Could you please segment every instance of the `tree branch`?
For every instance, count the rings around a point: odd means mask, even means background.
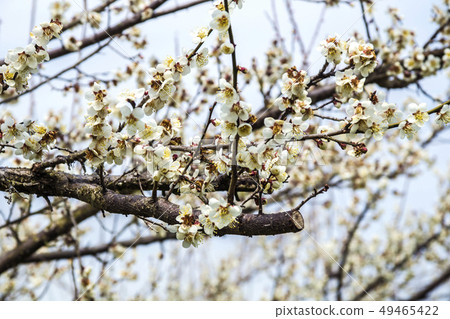
[[[171,225],[178,224],[179,206],[159,197],[156,202],[151,198],[140,195],[117,193],[108,189],[105,192],[100,184],[89,183],[81,176],[73,175],[52,171],[46,171],[34,174],[28,169],[0,168],[0,191],[9,191],[12,186],[18,192],[47,196],[57,196],[77,199],[89,204],[99,210],[103,210],[114,214],[131,215],[148,218],[154,218]],[[239,217],[237,224],[218,230],[218,236],[229,234],[248,236],[281,234],[300,231],[304,228],[299,221],[303,219],[298,211],[293,210],[265,215],[247,215]],[[197,217],[201,214],[200,209],[193,212]]]
[[[0,274],[7,270],[16,266],[26,259],[43,246],[64,234],[66,234],[74,225],[70,217],[65,217],[60,219],[50,226],[35,235],[28,238],[28,239],[9,251],[0,256]],[[73,214],[74,220],[78,223],[96,214],[99,210],[89,205],[83,205],[77,209]]]
[[[396,78],[392,79],[387,73],[392,64],[390,63],[385,63],[378,66],[374,72],[366,78],[365,84],[374,83],[381,87],[395,89],[404,88],[415,82],[415,81],[407,81]],[[312,99],[311,105],[326,99],[332,98],[336,88],[335,84],[326,85],[318,87],[314,87],[308,92],[308,96]],[[277,108],[272,106],[271,108],[262,107],[257,113],[257,121],[252,126],[253,130],[257,130],[264,127],[264,119],[267,117],[278,118],[282,112]],[[446,48],[432,50],[424,53],[425,56],[432,55],[438,57],[442,57]],[[421,79],[419,76],[416,80],[417,81]]]
[[[393,268],[386,270],[392,273],[400,269],[413,257],[417,255],[425,249],[427,248],[433,243],[441,236],[441,232],[439,232],[432,235],[428,238],[416,246],[416,247],[412,253],[406,256],[396,263],[394,264]],[[384,284],[388,281],[388,277],[384,274],[380,274],[380,275],[376,277],[361,291],[353,297],[352,301],[359,301],[364,297],[371,291]]]
[[[447,268],[440,276],[436,278],[430,283],[421,290],[417,292],[409,298],[409,301],[416,301],[426,299],[430,293],[441,285],[445,283],[449,280],[450,276],[450,267],[447,267]]]
[[[176,239],[175,234],[168,233],[166,236],[158,236],[152,235],[144,237],[139,238],[138,240],[134,239],[127,240],[115,242],[112,242],[92,247],[79,248],[79,254],[74,250],[68,250],[58,251],[36,254],[26,259],[22,262],[23,264],[28,263],[32,263],[47,262],[57,260],[65,259],[78,258],[78,256],[91,256],[101,254],[109,251],[109,249],[117,245],[130,248],[154,243],[172,239]]]
[[[125,19],[113,26],[107,28],[103,31],[97,33],[91,36],[81,40],[82,43],[80,47],[80,50],[95,44],[99,42],[112,36],[120,34],[127,29],[132,27],[143,22],[176,12],[182,10],[210,1],[208,0],[197,0],[186,4],[174,7],[174,8],[165,10],[165,11],[156,12],[150,17],[146,19],[142,19],[140,14],[137,14],[130,18]],[[62,47],[48,51],[50,59],[55,59],[68,54],[73,53],[78,51],[69,51],[63,47]],[[151,2],[150,8],[154,10],[156,9],[166,2],[168,0],[160,0]],[[4,65],[4,60],[0,60],[0,65]]]

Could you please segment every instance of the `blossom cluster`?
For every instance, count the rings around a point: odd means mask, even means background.
[[[236,217],[240,215],[242,210],[240,206],[230,204],[223,198],[216,199],[212,198],[208,203],[210,204],[201,206],[201,212],[197,217],[195,214],[190,204],[188,204],[181,206],[179,214],[176,219],[180,224],[173,225],[170,229],[171,231],[176,232],[177,239],[183,241],[182,245],[186,248],[192,246],[197,247],[203,240],[205,236],[213,237],[216,230],[219,230],[228,226],[233,226],[236,222]]]
[[[53,145],[56,140],[57,132],[46,128],[45,126],[38,124],[34,121],[28,120],[21,122],[16,122],[11,115],[7,115],[0,119],[0,144],[8,145],[14,149],[16,154],[24,157],[25,159],[33,161],[41,161],[44,151],[49,149]]]
[[[31,33],[32,42],[24,48],[20,47],[12,50],[9,50],[5,59],[5,64],[0,66],[0,95],[10,87],[13,88],[19,93],[25,90],[28,86],[28,81],[31,76],[31,74],[37,72],[39,64],[49,60],[49,56],[46,48],[49,41],[54,37],[59,38],[59,34],[62,30],[62,24],[57,20],[51,20],[51,23],[43,23],[38,26],[34,27]]]
[[[178,118],[162,120],[158,125],[154,119],[145,119],[145,109],[137,106],[138,102],[148,96],[149,92],[144,89],[127,90],[123,91],[116,97],[111,97],[108,93],[99,83],[95,82],[90,90],[85,94],[89,107],[87,111],[85,130],[89,135],[91,139],[87,154],[87,158],[92,166],[97,166],[105,161],[110,164],[114,163],[118,165],[122,164],[132,143],[136,144],[133,149],[134,153],[143,156],[147,164],[148,171],[152,174],[155,180],[166,180],[173,181],[176,176],[180,175],[182,157],[175,160],[168,145],[172,140],[180,137],[181,129],[181,123]],[[109,118],[110,113],[114,115],[120,120],[119,128],[114,129]]]
[[[320,43],[321,54],[325,57],[328,63],[333,63],[337,65],[341,62],[344,56],[346,56],[344,62],[349,65],[358,73],[365,77],[372,73],[377,65],[376,54],[373,45],[370,43],[366,43],[363,41],[357,41],[353,39],[348,41],[344,41],[337,35],[328,37],[328,38]]]
[[[49,23],[43,23],[38,26],[34,27],[31,33],[32,42],[24,48],[17,48],[13,50],[9,50],[5,59],[5,64],[0,67],[0,94],[3,94],[9,88],[13,88],[19,93],[26,89],[32,73],[37,71],[39,64],[50,59],[45,47],[53,37],[58,37],[62,29],[61,23],[57,20],[53,20]],[[26,159],[34,161],[38,161],[42,159],[44,150],[48,150],[56,140],[57,132],[48,129],[44,126],[38,124],[34,121],[28,120],[21,122],[16,122],[10,114],[5,114],[0,121],[0,142],[15,149],[15,155],[21,155]]]
[[[423,127],[430,117],[425,103],[418,104],[414,103],[408,104],[405,116],[395,105],[383,101],[374,92],[369,100],[362,101],[355,99],[351,99],[346,110],[350,120],[350,134],[363,133],[365,139],[372,137],[376,140],[381,140],[389,127],[394,127],[398,126],[400,130],[400,137],[403,138],[413,139],[419,129]],[[437,124],[449,124],[450,114],[448,105],[444,105],[439,111],[435,120]],[[351,154],[355,155],[353,150]]]
[[[415,134],[430,118],[425,104],[409,104],[405,117],[395,105],[385,101],[381,94],[375,92],[368,94],[366,79],[377,67],[377,59],[373,45],[359,40],[343,41],[338,36],[330,37],[321,43],[321,50],[327,62],[317,76],[310,76],[306,71],[290,65],[290,60],[275,43],[267,55],[268,69],[259,71],[255,61],[250,76],[245,71],[238,73],[249,83],[252,76],[258,80],[262,92],[267,91],[268,101],[281,112],[280,116],[261,119],[264,124],[261,130],[253,132],[253,124],[258,120],[238,88],[237,79],[231,78],[229,70],[224,70],[218,83],[205,68],[210,58],[220,58],[221,54],[234,54],[235,47],[228,38],[231,10],[242,7],[242,1],[229,1],[228,11],[223,1],[215,1],[209,26],[200,28],[193,33],[196,48],[176,58],[169,56],[162,61],[151,60],[149,71],[135,62],[127,66],[126,72],[116,71],[116,81],[124,81],[135,75],[139,89],[124,90],[113,97],[100,82],[93,82],[85,95],[88,107],[83,130],[90,143],[86,152],[86,158],[91,166],[96,167],[104,163],[122,165],[128,158],[146,166],[155,184],[164,183],[184,195],[193,195],[205,203],[196,211],[189,205],[182,206],[175,227],[170,228],[183,243],[183,247],[196,246],[206,237],[212,237],[226,227],[235,226],[247,200],[239,204],[219,196],[210,195],[218,178],[231,174],[235,160],[239,169],[239,175],[253,180],[257,188],[252,198],[260,208],[266,204],[263,194],[271,194],[285,185],[290,178],[296,180],[314,178],[302,176],[287,167],[308,151],[300,151],[299,143],[313,133],[317,135],[313,138],[319,149],[325,150],[328,137],[336,137],[331,127],[316,125],[312,118],[321,117],[321,107],[314,108],[308,91],[323,79],[335,75],[336,94],[327,105],[339,107],[346,103],[346,119],[328,117],[340,124],[346,135],[345,145],[353,145],[350,155],[359,156],[367,151],[363,143],[368,139],[381,140],[388,128],[399,127],[401,137],[413,138]],[[202,149],[200,137],[194,136],[189,146],[183,146],[183,120],[167,113],[166,118],[160,118],[162,108],[177,105],[176,96],[184,94],[181,80],[195,68],[199,69],[197,80],[203,87],[204,98],[201,104],[206,106],[214,95],[215,101],[210,110],[219,116],[208,121],[220,132],[213,139],[217,152]],[[1,141],[12,146],[27,159],[40,160],[43,151],[55,141],[55,133],[32,122],[18,123],[11,118],[7,118],[0,123]],[[33,31],[34,47],[26,48],[20,54],[9,53],[4,67],[15,68],[14,81],[24,74],[33,72],[41,61],[37,57],[37,46],[45,46],[52,36],[57,36],[59,23],[51,21],[49,31],[43,27]],[[425,75],[431,74],[450,61],[450,50],[446,50],[442,59],[427,54],[421,49],[414,49],[410,57],[399,65],[399,69],[418,70]],[[450,118],[449,107],[445,105],[437,111],[436,123],[447,124]],[[211,53],[202,45],[214,30],[218,32],[218,43]],[[145,1],[130,1],[131,11],[139,12]],[[66,46],[76,51],[81,43],[69,38]],[[123,34],[133,39],[141,37],[138,28]],[[271,87],[280,87],[282,93],[276,98],[272,98],[270,92]],[[390,55],[386,47],[380,54]],[[336,69],[341,62],[346,66],[342,69]],[[332,72],[324,73],[331,63]],[[358,137],[362,138],[357,142],[348,141]],[[8,76],[1,72],[2,80]],[[247,69],[238,66],[239,71]]]

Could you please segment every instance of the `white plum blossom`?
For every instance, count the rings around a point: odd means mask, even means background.
[[[223,104],[221,107],[221,119],[227,121],[231,122],[235,122],[239,119],[243,121],[248,121],[251,110],[251,105],[245,102],[241,101],[238,102],[231,105],[227,104]]]
[[[425,56],[423,52],[423,48],[417,47],[412,51],[412,56],[405,59],[404,62],[405,67],[407,70],[411,70],[421,68],[422,65],[425,59]]]
[[[336,35],[332,37],[331,36],[329,37],[325,40],[320,43],[320,47],[322,55],[326,57],[327,62],[330,63],[338,64],[341,62],[342,56],[346,49],[346,42],[339,39],[340,37]]]
[[[284,111],[287,109],[291,109],[293,105],[288,97],[277,97],[279,98],[275,99],[274,106],[276,106],[278,107],[280,111]]]
[[[378,107],[377,114],[385,120],[389,124],[391,124],[399,122],[402,118],[403,113],[394,105],[396,104],[392,104],[385,102],[383,102],[376,107]]]
[[[106,90],[102,89],[102,88],[98,82],[95,82],[90,90],[86,92],[85,97],[88,102],[88,105],[92,107],[95,111],[99,111],[103,109],[108,104],[106,98],[107,94]]]
[[[79,51],[80,48],[82,44],[82,41],[76,39],[75,37],[71,36],[71,37],[64,39],[63,44],[65,49],[69,51]]]
[[[227,173],[229,165],[231,164],[231,160],[224,154],[223,153],[223,148],[221,148],[216,152],[215,152],[211,159],[214,164],[215,167],[219,173],[223,174]]]
[[[275,165],[277,166],[273,166],[270,170],[270,172],[272,175],[276,180],[272,181],[272,187],[275,189],[279,189],[282,187],[282,183],[285,182],[288,177],[288,175],[286,172],[286,166],[281,166]]]
[[[106,158],[106,162],[110,164],[114,163],[118,165],[124,164],[123,163],[123,161],[126,156],[127,146],[126,141],[127,143],[128,136],[125,134],[123,134],[116,133],[111,137],[111,141],[110,145],[112,149],[107,153]]]
[[[204,42],[207,37],[209,32],[209,28],[205,27],[200,27],[194,32],[192,32],[193,38],[193,43],[197,44],[203,42]]]
[[[157,140],[159,140],[161,136],[163,131],[162,127],[157,125],[156,121],[153,119],[149,119],[145,122],[145,126],[138,134],[139,138],[140,138],[147,142]]]
[[[165,180],[170,181],[175,181],[182,172],[182,168],[180,162],[181,161],[168,161],[166,162],[161,162],[158,164],[157,171],[153,171],[153,176],[154,180],[159,181]]]
[[[413,139],[419,128],[415,123],[412,123],[407,120],[404,121],[403,121],[399,124],[400,134],[401,138],[407,137],[409,140]]]
[[[424,64],[421,65],[421,69],[423,74],[426,75],[431,75],[436,73],[440,68],[440,59],[431,54],[429,55],[428,55],[426,60]]]
[[[214,10],[212,14],[212,20],[210,23],[210,27],[220,32],[224,32],[228,30],[230,23],[230,19],[229,15],[226,11],[218,10]]]
[[[117,97],[119,102],[116,106],[117,108],[121,109],[123,106],[128,105],[135,106],[136,104],[136,100],[142,98],[145,92],[145,88],[142,88],[134,90],[129,90],[127,89],[122,91]]]
[[[298,159],[301,148],[298,144],[302,142],[290,142],[285,145],[284,149],[281,154],[280,159],[281,163],[283,163],[283,165],[294,165]],[[273,156],[269,157],[273,159]]]
[[[237,122],[222,121],[221,124],[221,136],[223,139],[227,139],[230,137],[234,137],[238,132],[238,127],[236,123]]]
[[[261,169],[262,165],[262,162],[259,150],[256,146],[250,146],[247,150],[241,151],[237,156],[237,161],[240,166],[249,168],[251,170],[257,170]]]
[[[202,227],[200,225],[198,221],[196,221],[190,203],[185,205],[181,206],[179,214],[176,219],[179,223],[176,234],[176,238],[183,241],[182,246],[185,248],[189,248],[191,245],[198,248],[198,244],[202,242],[203,236],[200,231]]]
[[[234,4],[235,2],[237,6],[239,9],[242,9],[242,5],[243,7],[244,0],[233,0]]]
[[[234,48],[233,44],[229,43],[230,42],[226,42],[221,44],[220,49],[221,53],[226,54],[232,54],[234,52]]]
[[[241,123],[238,128],[238,132],[239,136],[244,137],[245,137],[251,134],[252,132],[252,126],[250,124],[246,123]]]
[[[224,198],[220,197],[219,199],[211,198],[208,205],[212,208],[208,215],[211,222],[213,222],[215,226],[219,229],[221,229],[235,222],[236,217],[240,215],[242,210],[240,206],[234,205],[230,205]]]
[[[0,129],[2,134],[3,141],[8,142],[15,140],[21,140],[25,138],[24,131],[25,131],[25,127],[24,125],[19,123],[15,123],[14,119],[11,117],[7,117],[4,119],[4,123],[1,124]]]
[[[193,59],[194,63],[194,65],[198,68],[202,68],[207,65],[209,61],[208,48],[204,48],[200,50],[199,50]]]
[[[308,97],[307,97],[303,99],[299,99],[295,100],[294,105],[293,103],[292,110],[293,110],[295,115],[297,116],[301,116],[303,120],[307,120],[313,116],[314,112],[311,107],[312,100]]]
[[[94,117],[87,117],[87,122],[85,126],[85,131],[91,135],[95,137],[109,137],[112,133],[112,128],[109,124],[104,122],[103,118],[96,116],[92,116]]]
[[[368,121],[368,126],[365,132],[365,138],[369,138],[372,137],[376,140],[379,141],[383,138],[384,134],[388,127],[388,124],[380,117],[372,117],[370,121]]]
[[[165,106],[165,101],[162,100],[158,97],[154,98],[150,98],[144,105],[144,111],[145,115],[150,115],[155,112],[156,112],[161,109]]]
[[[17,48],[13,50],[9,50],[5,59],[5,64],[0,67],[0,94],[3,94],[10,87],[15,89],[19,93],[23,92],[28,86],[28,81],[31,76],[31,74],[37,72],[38,65],[49,60],[49,56],[46,50],[46,46],[52,37],[58,37],[62,29],[62,25],[58,20],[53,20],[49,23],[44,23],[34,28],[31,34],[32,42],[24,48]]]
[[[45,47],[48,43],[53,37],[60,38],[59,33],[61,33],[62,29],[62,24],[57,20],[51,20],[51,22],[49,23],[42,23],[38,26],[34,27],[32,31],[31,32],[31,36],[37,45]]]
[[[374,48],[372,44],[361,41],[360,42],[352,41],[348,47],[348,57],[346,61],[347,64],[354,65],[356,70],[364,77],[366,77],[373,72],[377,64],[376,56]]]
[[[353,72],[351,69],[348,69],[343,72],[339,71],[336,72],[336,91],[340,96],[346,100],[351,97],[355,93],[362,93],[365,80],[364,78],[360,80]]]
[[[350,104],[347,108],[347,113],[351,118],[351,124],[352,124],[351,128],[350,133],[354,134],[358,131],[366,131],[373,121],[375,116],[375,109],[373,104],[369,101],[361,101],[354,99],[350,100]]]
[[[188,59],[185,57],[180,57],[175,61],[174,62],[172,67],[173,73],[173,77],[174,81],[180,81],[182,77],[183,76],[189,74],[191,69],[190,68]]]
[[[213,209],[210,206],[206,205],[202,205],[200,208],[202,214],[199,215],[199,221],[203,228],[204,233],[211,237],[214,236],[214,232],[216,227],[209,217],[210,214],[213,213]]]
[[[307,94],[306,88],[310,81],[310,79],[307,75],[306,71],[302,70],[298,71],[295,67],[291,67],[287,72],[283,74],[282,79],[282,94],[286,95],[289,98],[295,98],[302,99],[306,98]]]
[[[162,145],[158,145],[155,147],[140,144],[142,145],[136,145],[133,151],[137,154],[145,157],[148,172],[152,174],[154,181],[160,181],[164,180],[173,181],[181,174],[181,166],[180,161],[176,160],[174,162],[171,150],[167,147]]]
[[[136,108],[132,109],[128,106],[127,105],[123,105],[120,109],[121,114],[125,121],[128,134],[132,135],[136,134],[136,132],[143,130],[145,127],[145,123],[141,120],[144,116],[144,110],[141,108]]]
[[[425,122],[429,121],[429,115],[427,112],[425,103],[422,103],[418,105],[415,103],[410,103],[408,106],[408,110],[411,114],[408,118],[408,122],[416,124],[420,128],[424,126]]]
[[[40,154],[38,153],[42,152],[42,147],[40,143],[41,137],[36,134],[30,136],[26,133],[23,134],[24,141],[19,142],[14,145],[16,149],[15,154],[18,155],[22,155],[25,159],[32,160],[39,160],[40,158]]]
[[[445,48],[443,58],[442,56],[443,68],[446,68],[450,67],[450,48]]]
[[[310,125],[306,122],[300,117],[293,117],[295,118],[291,119],[292,127],[292,133],[293,137],[298,138],[296,139],[303,137],[305,133],[309,126]]]
[[[53,19],[57,19],[61,21],[64,21],[63,15],[67,12],[71,5],[69,1],[67,0],[63,0],[61,1],[56,1],[51,3],[50,8],[50,14],[52,18]]]
[[[165,119],[158,124],[163,128],[161,136],[160,141],[163,144],[167,144],[174,138],[178,137],[180,134],[182,126],[180,119],[176,118],[172,118],[169,120],[170,119]]]
[[[26,70],[30,72],[34,72],[37,71],[38,63],[35,55],[36,49],[34,44],[30,44],[24,48],[17,48],[13,50],[9,50],[5,59],[5,62],[15,69],[17,71],[22,71]]]
[[[450,108],[448,104],[447,104],[443,106],[440,111],[437,112],[436,123],[440,125],[445,125],[449,123],[450,123]]]
[[[100,28],[101,20],[102,22],[102,17],[100,13],[98,12],[93,11],[87,12],[85,11],[81,18],[81,21],[84,23],[88,23],[92,28],[96,28],[96,29]]]
[[[149,81],[149,89],[148,91],[150,96],[154,99],[158,98],[162,101],[166,101],[172,96],[176,89],[174,84],[173,71],[166,71],[166,67],[162,64],[158,64],[156,68],[150,68],[149,73],[153,76]]]
[[[282,144],[289,141],[292,136],[292,132],[293,124],[286,121],[280,120],[276,120],[270,117],[266,117],[264,121],[265,128],[263,130],[263,134],[264,138],[269,139],[273,138],[277,143]]]
[[[224,79],[220,79],[219,84],[219,90],[216,97],[216,101],[225,105],[231,105],[239,101],[239,95],[230,83],[229,83]]]

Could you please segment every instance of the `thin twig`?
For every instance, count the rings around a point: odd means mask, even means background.
[[[440,33],[448,26],[450,22],[450,18],[448,18],[445,23],[440,26],[433,34],[428,41],[424,44],[423,49],[425,49],[432,43],[439,33]]]
[[[359,0],[360,6],[362,13],[362,15],[366,31],[366,32],[369,42],[372,42],[371,37],[370,31],[369,28],[369,23],[368,23],[365,10],[363,0]]]
[[[292,210],[296,211],[299,211],[308,201],[317,196],[328,191],[329,187],[328,184],[325,184],[320,190],[314,189],[313,193],[312,193],[298,205]]]

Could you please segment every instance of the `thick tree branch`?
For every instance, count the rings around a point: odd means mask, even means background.
[[[56,171],[44,171],[43,167],[54,167],[59,164],[64,164],[68,160],[64,157],[57,157],[48,162],[43,162],[41,166],[37,164],[32,169],[24,168],[12,168],[0,167],[0,177],[13,176],[13,179],[21,180],[23,178],[29,178],[30,174],[38,174],[33,182],[37,183],[41,175],[44,179],[55,178],[72,182],[70,183],[87,184],[101,186],[101,181],[98,174],[86,175],[79,175]],[[124,193],[130,193],[134,191],[145,190],[143,191],[153,190],[154,182],[150,173],[136,173],[133,174],[109,175],[104,176],[104,183],[107,189]],[[251,192],[255,190],[254,178],[241,176],[238,180],[237,187],[237,191]],[[226,191],[228,188],[230,177],[225,174],[219,176],[211,183],[215,191]],[[169,190],[170,183],[166,182],[159,182],[157,190]],[[2,180],[0,186],[3,182],[3,190],[7,191],[8,184],[8,180]],[[73,153],[74,157],[69,158],[72,159],[81,153],[79,152]]]
[[[151,198],[138,195],[117,193],[108,189],[104,190],[99,183],[86,183],[82,176],[66,174],[53,171],[45,171],[38,173],[33,173],[28,169],[0,168],[0,191],[9,191],[13,189],[18,192],[47,196],[56,196],[77,199],[89,204],[99,210],[107,211],[114,214],[131,215],[148,218],[154,218],[171,225],[178,224],[176,218],[179,214],[179,206],[160,197],[156,202]],[[303,219],[300,213],[294,210],[265,215],[250,215],[240,216],[236,225],[229,226],[218,231],[218,236],[229,234],[248,236],[265,235],[272,235],[299,231],[303,229]],[[197,217],[201,212],[195,209],[194,213]]]
[[[75,15],[71,21],[64,25],[63,32],[71,29],[82,23],[82,18],[85,14],[86,13],[82,12],[76,15]],[[118,0],[107,0],[90,10],[88,11],[92,12],[96,12],[98,13],[103,12],[106,8]]]
[[[64,234],[65,234],[74,226],[71,218],[65,217],[60,219],[42,231],[24,241],[16,247],[0,256],[0,274],[9,269],[15,267],[30,256],[40,248]],[[73,211],[73,217],[77,224],[88,218],[96,214],[99,210],[89,205],[84,205]]]

